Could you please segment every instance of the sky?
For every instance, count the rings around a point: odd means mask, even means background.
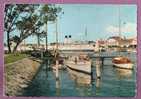
[[[122,36],[129,37],[136,37],[137,35],[137,29],[136,31],[137,23],[137,9],[136,5],[118,5],[90,4],[58,4],[56,5],[61,7],[64,14],[60,15],[60,17],[58,17],[58,25],[59,41],[61,42],[65,41],[64,40],[65,35],[72,35],[72,39],[76,41],[77,40],[92,40],[94,41],[100,39],[106,39],[111,36],[116,36],[120,33],[118,32],[119,28],[119,22],[120,24],[121,32]],[[48,26],[48,36],[49,42],[55,42],[55,24],[51,24],[51,22]],[[28,37],[26,40],[27,43],[36,43],[37,39],[35,36],[30,36],[32,37]],[[87,27],[87,37],[85,34],[85,30]],[[119,15],[120,17],[120,22],[119,19]],[[41,42],[44,43],[44,42],[45,41]],[[119,10],[120,8],[120,12]]]

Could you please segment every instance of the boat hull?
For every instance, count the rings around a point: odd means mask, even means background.
[[[66,62],[66,66],[70,69],[75,71],[80,72],[91,75],[91,62],[84,63],[86,62],[80,62],[76,64],[73,62]]]
[[[119,64],[113,63],[114,66],[119,68],[126,69],[133,69],[133,64],[131,63],[127,63]]]
[[[112,61],[113,65],[116,67],[126,69],[133,69],[133,64],[129,58],[128,57],[120,56],[119,57],[115,57]]]

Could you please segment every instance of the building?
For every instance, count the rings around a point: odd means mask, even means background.
[[[136,49],[137,43],[137,38],[136,37],[130,38],[122,38],[118,36],[112,36],[114,37],[109,37],[107,40],[107,44],[108,48],[112,49],[113,50],[119,50],[119,48],[126,51],[131,48],[132,49]]]

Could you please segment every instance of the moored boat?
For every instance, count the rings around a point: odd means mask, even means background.
[[[59,70],[63,70],[67,68],[66,67],[64,64],[64,60],[60,58],[59,60],[58,58],[58,68]],[[55,60],[51,66],[53,70],[54,70],[58,69],[56,67],[56,65]]]
[[[91,75],[91,66],[92,62],[91,61],[88,57],[87,55],[78,55],[80,56],[75,56],[71,57],[67,60],[66,60],[65,64],[69,69],[79,72]]]
[[[115,67],[126,69],[133,69],[133,64],[129,58],[121,56],[119,56],[114,58],[113,58],[112,62]]]
[[[119,36],[120,38],[118,44],[119,42],[119,56],[116,57],[112,59],[112,62],[115,67],[126,69],[133,69],[133,63],[132,62],[128,57],[122,56],[120,54],[121,51],[127,52],[127,49],[125,49],[121,46],[123,42],[123,40],[121,32],[121,26],[120,13],[120,6],[118,10],[119,10],[118,14],[119,14],[118,18],[119,16]]]

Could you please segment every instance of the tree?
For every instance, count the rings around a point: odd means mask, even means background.
[[[52,21],[51,22],[55,21],[58,16],[58,12],[59,13],[63,10],[59,7],[54,6],[56,5],[53,5],[49,4],[51,5],[46,4],[42,6],[41,11],[41,15],[44,23],[46,27],[46,31],[45,29],[46,33],[46,37],[45,35],[46,39],[46,52],[48,49],[48,34],[47,32],[48,28],[47,30],[48,22],[48,21]]]
[[[13,52],[15,52],[18,46],[23,40],[32,35],[35,33],[37,33],[35,32],[39,29],[38,24],[40,23],[36,20],[38,20],[38,17],[36,15],[32,14],[31,15],[27,17],[23,17],[21,20],[17,21],[16,26],[19,31],[19,36],[14,36],[16,37],[14,43],[15,41],[16,45],[13,50]]]
[[[35,35],[35,33],[38,37],[38,44],[40,44],[39,40],[45,33],[41,28],[45,23],[47,27],[47,22],[50,21],[54,21],[56,19],[57,15],[61,10],[62,9],[58,8],[54,5],[47,5],[29,4],[9,4],[5,6],[5,15],[4,19],[5,25],[5,30],[4,28],[6,35],[7,33],[7,43],[8,49],[10,53],[12,52],[11,47],[11,41],[15,42],[16,44],[13,49],[13,52],[15,52],[18,46],[23,40],[32,35]],[[37,12],[35,11],[41,7],[41,11]],[[46,31],[46,46],[47,44],[47,29]],[[12,33],[14,32],[16,30],[18,33]],[[12,36],[11,33],[15,34]]]
[[[37,44],[39,48],[40,44],[40,41],[43,41],[42,38],[45,37],[46,33],[44,31],[40,32],[37,32],[37,31],[32,35],[35,35],[37,38]]]
[[[33,11],[33,7],[27,4],[7,4],[6,6],[5,4],[5,9],[4,24],[4,31],[7,35],[7,40],[8,52],[11,53],[11,45],[10,47],[11,43],[10,39],[11,39],[10,35],[16,28],[16,26],[15,25],[18,20],[19,18],[20,20],[21,15],[24,13],[28,13]]]

